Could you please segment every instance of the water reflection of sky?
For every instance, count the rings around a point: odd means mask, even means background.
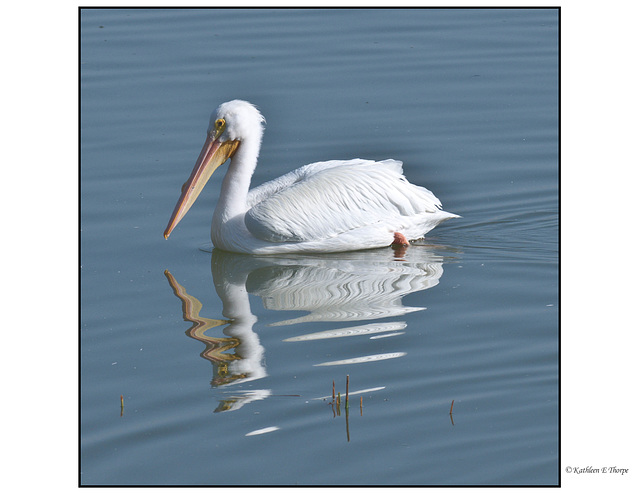
[[[81,103],[81,476],[83,484],[134,483],[235,484],[250,479],[257,483],[554,483],[558,472],[558,244],[558,13],[551,9],[291,10],[95,10],[82,11],[80,67]],[[464,217],[430,231],[427,242],[441,245],[423,260],[415,244],[404,255],[387,250],[367,259],[296,258],[214,263],[212,279],[210,253],[202,253],[223,174],[216,174],[181,225],[180,235],[165,242],[161,235],[186,174],[191,170],[212,108],[235,97],[256,102],[268,120],[255,185],[317,160],[358,158],[402,160],[408,180],[432,189],[448,209]],[[321,398],[331,393],[332,379],[343,388],[345,375],[350,374],[352,391],[367,390],[363,417],[352,414],[351,443],[344,450],[344,424],[336,422]],[[455,428],[448,417],[454,399]],[[164,269],[176,278],[172,290]],[[124,415],[120,416],[120,395],[124,395]]]

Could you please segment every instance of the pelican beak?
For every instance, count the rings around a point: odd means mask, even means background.
[[[188,180],[182,187],[182,192],[164,232],[164,238],[167,239],[170,234],[191,207],[209,179],[215,170],[234,154],[238,147],[240,141],[236,140],[225,141],[221,142],[218,138],[219,134],[208,133],[205,142],[191,174]]]

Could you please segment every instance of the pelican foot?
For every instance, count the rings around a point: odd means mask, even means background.
[[[398,246],[407,247],[409,246],[409,242],[403,234],[399,232],[394,232],[394,238],[392,244],[392,246]]]

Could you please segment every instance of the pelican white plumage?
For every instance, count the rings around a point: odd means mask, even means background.
[[[408,182],[402,173],[402,162],[394,160],[377,161],[358,159],[343,161],[336,160],[309,164],[250,190],[250,182],[257,163],[263,132],[264,118],[253,104],[241,100],[234,100],[221,105],[212,113],[204,145],[189,179],[183,186],[182,191],[164,234],[166,239],[191,206],[216,168],[231,158],[228,170],[223,180],[219,200],[214,212],[211,229],[211,239],[215,247],[230,252],[261,254],[352,251],[406,243],[419,238],[446,219],[458,217],[441,209],[441,203],[431,191]]]

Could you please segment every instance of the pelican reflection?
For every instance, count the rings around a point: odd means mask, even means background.
[[[384,318],[399,318],[408,313],[427,309],[402,305],[402,298],[409,294],[428,289],[437,285],[443,273],[444,258],[427,246],[415,246],[398,259],[392,250],[384,249],[320,255],[254,256],[213,250],[211,257],[211,271],[216,292],[222,303],[222,318],[213,319],[201,316],[202,304],[185,290],[169,272],[165,272],[174,293],[182,302],[183,319],[193,324],[185,333],[206,345],[200,355],[214,364],[214,377],[210,383],[216,388],[259,379],[267,375],[264,359],[265,351],[253,327],[259,321],[250,308],[249,294],[260,296],[266,309],[276,311],[306,311],[305,315],[272,323],[271,326],[296,325],[313,322],[352,322],[321,332],[307,333],[284,339],[285,343],[368,335],[372,338],[402,334],[407,325],[405,321],[377,321]],[[272,395],[270,390],[252,390],[237,393],[217,409],[222,410],[236,409],[245,403]],[[397,358],[407,354],[401,351],[367,356],[358,356],[328,363],[315,363],[323,366]]]

